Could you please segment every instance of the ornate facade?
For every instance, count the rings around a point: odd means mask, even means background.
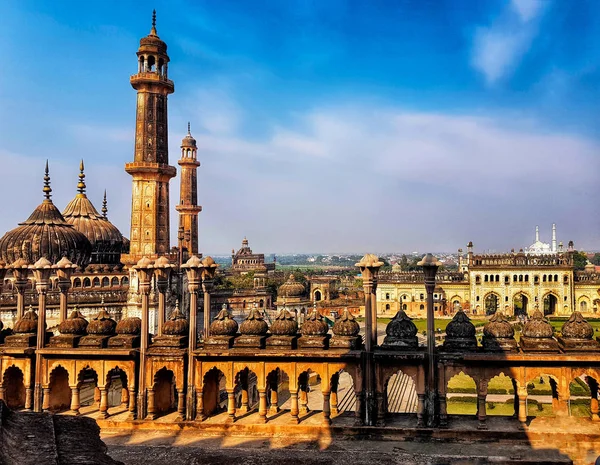
[[[441,315],[450,315],[457,303],[472,315],[490,315],[498,311],[514,316],[525,315],[531,316],[538,309],[545,315],[568,316],[575,311],[591,316],[596,315],[600,306],[600,276],[592,266],[583,271],[575,270],[573,260],[574,245],[570,243],[567,251],[548,254],[526,253],[522,250],[516,253],[484,255],[474,254],[470,243],[466,257],[460,256],[459,272],[442,272],[437,275],[437,285],[434,295],[436,311]],[[381,273],[378,291],[378,310],[381,315],[392,314],[402,309],[412,315],[421,316],[425,315],[425,290],[422,274],[417,272]]]

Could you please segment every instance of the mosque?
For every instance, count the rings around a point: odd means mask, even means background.
[[[302,327],[286,306],[269,322],[259,302],[265,295],[264,276],[272,271],[260,254],[253,254],[246,239],[232,258],[235,273],[255,269],[255,287],[242,301],[245,318],[239,325],[225,303],[218,313],[213,300],[217,263],[199,253],[197,188],[198,146],[189,129],[181,144],[178,246],[173,251],[169,232],[170,182],[177,170],[169,164],[167,98],[175,90],[168,74],[170,62],[166,43],[158,37],[154,15],[150,33],[139,41],[135,73],[129,79],[137,94],[134,159],[124,166],[132,178],[131,227],[128,240],[109,220],[106,199],[99,212],[87,197],[83,161],[74,199],[61,212],[53,202],[49,165],[45,169],[42,203],[23,222],[0,238],[0,319],[0,396],[10,408],[73,414],[89,413],[105,428],[116,422],[130,430],[147,421],[155,429],[170,424],[192,424],[199,429],[245,420],[236,426],[271,435],[274,431],[258,427],[272,421],[285,423],[291,436],[295,424],[317,418],[322,426],[386,426],[399,411],[391,400],[401,382],[413,387],[414,405],[406,410],[403,430],[454,427],[448,408],[447,382],[460,374],[476,379],[477,411],[470,437],[487,428],[486,401],[488,382],[502,375],[511,379],[514,420],[527,428],[529,385],[541,376],[550,376],[552,407],[557,415],[570,415],[570,382],[581,380],[579,390],[589,408],[586,418],[579,418],[578,429],[599,421],[600,344],[590,323],[585,320],[580,296],[586,295],[590,309],[599,298],[600,278],[595,272],[575,273],[572,267],[572,243],[564,252],[553,242],[550,250],[538,240],[528,251],[501,255],[477,255],[470,244],[457,275],[436,274],[439,264],[432,256],[422,262],[424,273],[395,279],[378,273],[383,263],[368,253],[356,265],[362,276],[365,321],[363,326],[346,310],[330,327],[316,310],[307,315]],[[458,304],[442,345],[427,343],[427,351],[410,316],[409,304],[432,312],[442,297]],[[528,298],[530,319],[517,342],[514,329],[506,317],[517,294]],[[479,338],[466,310],[482,307],[493,293],[496,305]],[[567,315],[559,333],[555,333],[541,304],[548,295],[554,295],[554,312]],[[295,305],[304,305],[301,287],[290,277],[281,295]],[[396,311],[387,324],[383,340],[377,336],[377,312]],[[315,300],[329,294],[328,280],[312,291]],[[322,408],[309,413],[310,399],[317,395]],[[404,295],[402,286],[413,286]]]

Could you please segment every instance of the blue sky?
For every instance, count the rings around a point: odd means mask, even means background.
[[[549,240],[551,222],[557,222],[559,241],[574,240],[581,249],[600,249],[600,216],[597,209],[600,136],[600,3],[595,1],[522,0],[258,1],[46,2],[25,0],[0,2],[0,56],[4,64],[0,77],[0,160],[5,166],[0,192],[5,200],[0,219],[0,231],[11,229],[40,202],[44,159],[50,158],[55,203],[61,208],[75,195],[79,158],[85,158],[89,196],[99,208],[104,187],[108,189],[110,218],[128,236],[131,183],[122,166],[133,157],[135,94],[127,79],[136,71],[136,52],[140,38],[149,32],[152,8],[156,8],[158,35],[167,42],[171,63],[168,71],[177,91],[169,97],[170,161],[175,166],[188,119],[199,145],[200,241],[204,253],[223,253],[238,245],[245,234],[253,248],[267,253],[455,250],[472,240],[478,249],[505,250],[527,246],[533,239],[534,225],[541,226],[542,240]],[[178,179],[171,183],[172,206],[178,198]]]

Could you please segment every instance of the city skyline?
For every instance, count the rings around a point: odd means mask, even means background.
[[[300,253],[310,251],[454,250],[472,240],[479,249],[507,250],[529,246],[535,224],[544,232],[557,222],[560,240],[585,250],[598,250],[600,221],[587,213],[593,208],[599,143],[596,129],[599,100],[593,90],[598,82],[597,24],[591,18],[599,7],[592,2],[581,2],[576,9],[560,2],[488,2],[477,7],[456,2],[433,5],[405,2],[396,8],[339,4],[309,7],[300,1],[283,6],[267,2],[251,10],[244,3],[224,2],[218,5],[156,2],[158,35],[169,45],[170,72],[176,90],[169,100],[170,164],[175,165],[188,119],[198,143],[200,224],[200,252],[225,254],[246,236],[255,250],[267,253]],[[13,229],[41,200],[43,163],[49,157],[54,200],[61,211],[76,191],[79,160],[85,158],[89,198],[99,207],[105,187],[108,191],[109,218],[128,236],[132,186],[123,166],[133,158],[135,94],[127,79],[136,69],[135,50],[139,36],[150,31],[151,10],[135,4],[46,5],[39,1],[0,5],[6,24],[0,32],[11,68],[0,77],[0,121],[5,129],[0,148],[0,159],[7,166],[2,195],[18,194],[18,201],[6,204],[0,230]],[[171,243],[175,244],[177,194],[179,178],[171,184]],[[578,21],[578,35],[569,33],[567,26]],[[561,41],[570,44],[562,53],[557,46]]]

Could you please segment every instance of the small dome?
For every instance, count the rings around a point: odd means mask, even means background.
[[[91,320],[87,328],[88,334],[101,335],[112,335],[114,334],[117,323],[111,318],[109,313],[105,310],[101,310],[97,316]]]
[[[264,319],[264,318],[257,308],[253,308],[250,312],[248,316],[241,324],[239,329],[241,334],[246,335],[254,335],[261,336],[266,334],[268,330],[268,326]]]
[[[552,338],[554,331],[552,326],[539,310],[536,310],[530,319],[525,325],[522,332],[522,336],[533,338]]]
[[[334,323],[333,329],[332,327],[333,334],[337,336],[354,337],[358,335],[360,331],[360,327],[358,323],[355,319],[353,315],[345,308],[343,315]]]
[[[303,284],[297,282],[293,274],[290,274],[289,278],[284,284],[279,287],[278,291],[278,295],[284,297],[299,297],[303,296],[305,292],[305,288]]]
[[[59,324],[58,329],[61,334],[79,335],[83,335],[86,333],[86,329],[88,325],[88,322],[79,311],[75,309],[70,315],[69,318],[63,321]]]
[[[184,336],[188,335],[189,329],[189,325],[188,321],[183,313],[179,309],[178,304],[174,311],[170,315],[168,320],[164,323],[163,328],[163,334],[173,336]]]
[[[464,311],[459,310],[455,315],[450,323],[449,322],[446,328],[446,336],[449,338],[470,338],[475,337],[476,329],[474,325]]]
[[[45,195],[43,202],[35,209],[27,220],[23,222],[16,228],[6,233],[0,240],[0,258],[8,263],[12,263],[21,258],[33,263],[43,257],[54,263],[58,262],[61,258],[66,256],[70,261],[84,268],[89,263],[91,254],[91,244],[85,235],[78,231],[64,219],[60,212],[52,202],[50,198],[51,191],[48,172],[48,166],[46,165],[45,185],[43,190]]]
[[[229,312],[224,307],[219,313],[211,324],[210,329],[210,335],[215,336],[236,336],[238,328],[238,323],[234,320]]]
[[[286,309],[284,309],[279,312],[270,328],[270,332],[274,335],[283,336],[293,336],[297,334],[298,328],[298,324],[295,317]]]
[[[328,333],[329,329],[328,325],[324,320],[322,316],[315,309],[308,316],[304,322],[301,329],[301,334],[304,336],[324,336]]]
[[[562,337],[566,339],[592,339],[594,333],[593,328],[583,317],[580,312],[574,312],[569,319],[569,320],[564,323],[561,329]]]
[[[117,335],[141,335],[141,324],[142,322],[140,318],[136,317],[128,317],[130,318],[125,318],[121,320],[117,323],[116,330]]]
[[[23,317],[16,322],[13,329],[13,333],[18,334],[28,334],[37,332],[38,322],[38,316],[30,305],[28,312],[27,310],[23,316]]]
[[[388,324],[386,328],[386,335],[394,338],[401,339],[414,338],[418,331],[416,326],[410,317],[409,318],[403,310],[400,310],[393,318]]]
[[[486,336],[494,338],[514,338],[514,328],[506,318],[502,312],[496,312],[490,319],[488,323],[484,326],[483,333]]]
[[[78,193],[75,198],[71,200],[64,210],[62,214],[66,222],[74,226],[75,229],[85,235],[89,241],[92,247],[91,254],[91,263],[96,264],[116,264],[120,263],[120,257],[123,250],[123,237],[118,228],[109,221],[106,215],[107,211],[106,202],[106,190],[104,194],[103,209],[102,215],[98,212],[85,193],[84,170],[83,159],[80,164],[80,170],[78,188]]]
[[[190,124],[188,121],[188,131],[186,135],[182,140],[181,148],[196,148],[197,146],[196,139],[191,135],[191,131]]]

